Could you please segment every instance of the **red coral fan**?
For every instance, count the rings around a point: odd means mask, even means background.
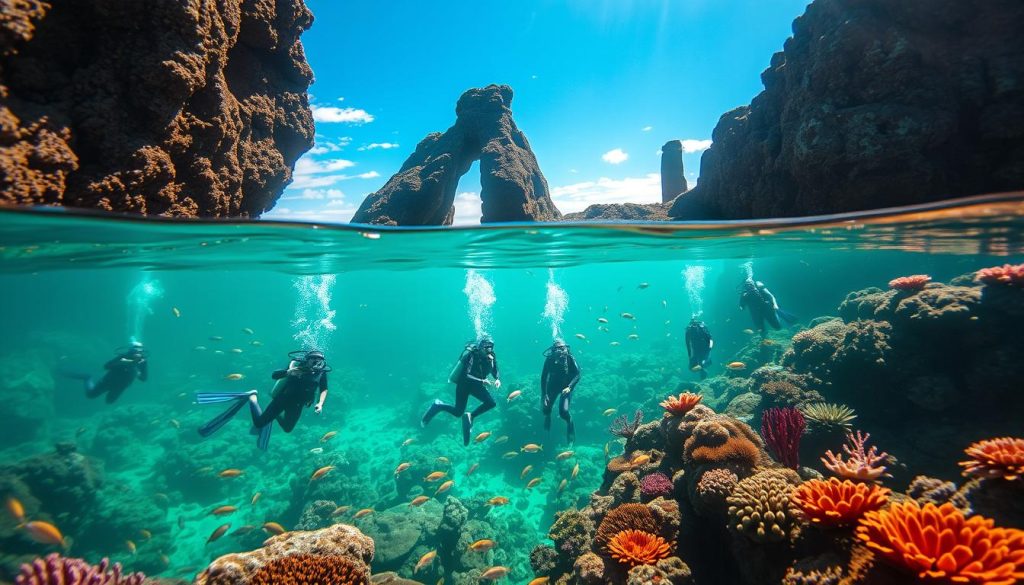
[[[669,395],[666,400],[660,403],[668,414],[680,416],[685,414],[702,401],[702,395],[689,392],[683,392],[677,396]]]
[[[886,475],[886,467],[880,464],[888,458],[888,454],[884,452],[879,452],[877,446],[873,446],[868,449],[866,444],[871,435],[857,430],[856,434],[847,433],[847,444],[841,447],[846,454],[845,460],[842,454],[837,455],[830,450],[820,459],[828,470],[839,477],[859,481],[876,481]]]
[[[901,291],[921,291],[932,279],[929,275],[914,275],[899,277],[894,279],[889,282],[889,288]]]
[[[1001,478],[1012,481],[1024,476],[1024,439],[1020,438],[1003,437],[976,442],[964,451],[971,459],[958,464],[964,467],[963,475],[967,476],[987,478]]]
[[[641,478],[641,493],[647,497],[654,498],[661,496],[667,496],[671,494],[673,489],[673,485],[670,479],[663,473],[657,472],[646,475]]]
[[[798,410],[791,407],[784,408],[772,408],[763,412],[762,417],[761,434],[767,447],[775,458],[784,465],[794,470],[799,468],[799,451],[800,441],[806,425],[805,416]]]
[[[840,481],[834,477],[826,481],[817,479],[808,481],[798,486],[791,497],[791,501],[802,513],[805,518],[817,524],[841,526],[856,523],[866,512],[879,509],[886,503],[890,490],[874,484],[857,483],[847,480]]]
[[[669,544],[661,537],[648,532],[636,530],[627,530],[617,533],[610,541],[606,548],[610,555],[621,563],[631,567],[639,565],[653,564],[658,560],[669,557]]]
[[[606,547],[616,534],[628,530],[636,530],[653,533],[659,532],[659,523],[652,512],[646,505],[637,503],[627,503],[619,506],[608,512],[598,527],[595,542],[600,546]]]
[[[1015,287],[1024,287],[1024,264],[1014,265],[1006,264],[1006,265],[987,268],[978,270],[975,277],[977,281],[987,285],[999,285]]]
[[[116,562],[108,572],[109,562],[105,557],[98,565],[94,566],[81,559],[64,557],[55,552],[46,557],[21,566],[20,572],[15,581],[16,585],[142,585],[146,578],[142,573],[122,574],[121,565]]]
[[[340,556],[316,556],[299,554],[275,559],[259,569],[249,581],[249,585],[316,585],[327,583],[334,585],[369,585],[370,581],[367,570],[346,557]]]
[[[990,585],[1012,585],[1024,579],[1024,530],[997,528],[991,519],[978,516],[967,518],[951,504],[918,506],[914,501],[891,505],[888,509],[867,512],[857,528],[856,536],[869,548],[893,564],[913,572],[922,580],[958,583],[974,583]]]

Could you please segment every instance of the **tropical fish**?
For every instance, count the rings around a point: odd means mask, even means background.
[[[649,283],[645,282],[640,282],[642,283],[639,283],[637,288],[640,289],[645,289],[649,287]]]
[[[161,554],[160,553],[159,558],[162,564],[165,568],[169,566],[170,564],[170,558],[165,554]]]
[[[667,308],[667,301],[665,300],[663,300],[661,301],[663,308]]]
[[[152,537],[152,533],[148,530],[144,529],[140,529],[139,533],[143,540],[150,540]]]
[[[414,442],[416,440],[413,438],[409,438],[404,441],[403,442],[401,445],[403,447],[407,446]]]
[[[509,436],[505,435],[502,435],[497,438],[494,442],[495,445],[501,444],[506,442],[509,440]]]
[[[573,480],[578,476],[579,471],[580,467],[579,463],[577,463],[571,472],[570,479]]]
[[[239,354],[243,353],[243,350],[239,348],[234,348],[230,349],[230,352],[234,354]]]
[[[602,326],[598,326],[598,330],[606,333],[610,332],[609,328],[605,326],[601,325]]]
[[[310,482],[320,479],[334,469],[334,465],[330,465],[319,468],[310,476]]]
[[[726,367],[730,370],[738,371],[746,369],[746,364],[742,362],[738,361],[727,363]]]
[[[435,497],[436,496],[449,490],[454,486],[454,481],[450,480],[447,480],[439,486],[435,493]]]
[[[9,497],[6,501],[5,507],[11,518],[21,525],[25,520],[25,514],[23,505],[17,498]]]
[[[497,580],[507,575],[510,571],[509,567],[502,566],[495,566],[487,569],[480,575],[480,579],[491,580]]]
[[[206,346],[198,345],[193,348],[194,351],[203,351],[207,350],[207,347]]]
[[[556,457],[556,460],[564,460],[569,458],[573,456],[575,451],[569,450],[558,454]]]
[[[432,550],[422,555],[416,564],[414,568],[414,574],[425,567],[429,566],[437,555],[437,550]]]
[[[66,548],[66,543],[63,536],[58,528],[54,525],[50,523],[42,521],[31,521],[22,525],[29,537],[40,544],[57,545]]]
[[[244,378],[244,375],[240,373],[231,373],[233,374],[229,374],[224,378],[227,380],[240,380]]]
[[[345,513],[350,510],[351,506],[338,506],[332,511],[331,516],[336,517],[341,515]]]
[[[587,339],[585,335],[581,333],[577,333],[576,332],[575,337],[581,340],[585,340]]]
[[[230,536],[234,537],[243,536],[251,532],[257,528],[252,525],[243,525],[231,533]]]
[[[442,465],[451,466],[451,460],[444,456],[438,456],[435,461],[442,464]]]
[[[507,398],[507,402],[510,402],[515,399],[521,396],[522,392],[521,390],[515,390],[508,394]]]
[[[630,462],[630,466],[637,466],[642,465],[648,463],[651,459],[650,455],[646,454],[641,454],[633,458]]]
[[[181,316],[181,314],[180,310],[176,307],[172,307],[172,312],[176,318],[177,318]]]
[[[697,372],[701,371],[704,368],[699,364],[697,364],[690,368],[690,371]]]
[[[603,416],[610,416],[616,413],[617,409],[613,408],[609,408],[605,410],[602,412]]]
[[[258,347],[263,345],[264,344],[260,341],[256,340],[250,342],[250,345]]]
[[[495,547],[497,543],[490,539],[481,539],[476,541],[469,545],[468,549],[477,552],[486,552],[490,550]]]
[[[472,474],[478,467],[480,465],[477,463],[473,463],[469,468],[466,474],[468,476]]]
[[[393,475],[397,476],[411,467],[411,463],[403,462],[398,465],[395,470]]]
[[[627,339],[632,340],[637,340],[639,339],[639,335],[637,334],[631,334],[627,336]]]
[[[537,577],[530,581],[527,585],[546,585],[550,582],[550,577],[546,576],[540,576],[542,577]]]
[[[325,450],[321,447],[314,447],[308,451],[312,454],[322,454]]]
[[[246,328],[242,328],[242,332],[243,332],[250,335],[254,334],[254,330],[248,327],[244,327]]]
[[[231,526],[230,522],[220,526],[213,531],[206,542],[207,545],[217,540],[223,536]]]
[[[744,332],[742,333],[749,335],[753,335],[754,333],[754,331],[752,329],[748,328],[741,331]]]
[[[617,346],[621,345],[620,342],[616,341],[613,341],[609,343],[611,344],[609,345],[613,346]]]
[[[487,505],[494,506],[503,506],[508,504],[510,500],[506,497],[500,496],[496,496],[491,498],[487,501]]]
[[[229,468],[225,469],[218,473],[218,476],[224,478],[232,478],[240,476],[244,474],[244,470],[236,468]]]
[[[365,508],[356,512],[353,517],[354,519],[358,519],[366,516],[373,513],[375,511],[371,508]]]
[[[634,320],[635,316],[630,313],[626,312],[622,312],[620,316],[625,319]]]
[[[251,500],[251,505],[254,505],[253,506],[258,502],[262,495],[262,492],[255,492]]]
[[[541,482],[541,478],[535,478],[529,481],[526,487],[527,489],[531,489],[536,486]]]
[[[521,479],[523,479],[532,471],[533,467],[532,465],[526,465],[522,470],[520,476]]]
[[[535,453],[540,451],[543,449],[540,445],[532,443],[528,443],[521,448],[521,451],[529,453]]]
[[[266,532],[273,535],[279,535],[285,533],[286,531],[283,526],[276,522],[268,521],[263,524],[261,528]]]
[[[130,554],[134,555],[136,554],[137,548],[136,544],[131,540],[126,540],[125,543],[126,548],[129,552]]]
[[[519,454],[518,452],[510,451],[511,452],[507,452],[502,455],[502,459],[506,459],[506,460],[514,458],[518,456]]]
[[[334,437],[338,434],[338,431],[330,431],[326,433],[320,438],[319,442],[324,443],[328,441]]]
[[[181,424],[178,420],[174,419],[170,419],[169,422],[175,429],[179,429],[181,428]]]
[[[600,317],[596,320],[600,323],[605,324],[609,323],[608,319],[604,317]]]
[[[428,482],[434,482],[438,481],[446,476],[447,474],[446,472],[438,471],[434,471],[427,475],[424,479]]]
[[[431,499],[425,495],[421,495],[416,497],[410,502],[409,506],[413,507],[417,507],[425,503]]]
[[[215,335],[214,336],[210,336],[208,339],[212,341],[222,341],[224,337]]]
[[[761,341],[761,345],[766,346],[772,346],[777,345],[775,341],[771,339],[765,339]]]
[[[610,452],[610,442],[606,442],[604,446],[604,453],[606,458],[609,456]]]
[[[223,350],[221,350],[217,349],[219,350],[214,350],[214,353],[218,355],[222,355],[224,354]]]
[[[474,442],[479,443],[487,439],[491,434],[491,432],[487,431],[479,433],[476,437],[475,436]]]
[[[224,505],[212,510],[211,515],[219,516],[229,515],[237,511],[237,507],[229,505]]]
[[[568,483],[568,480],[567,480],[563,478],[560,482],[557,491],[560,492],[564,490]]]

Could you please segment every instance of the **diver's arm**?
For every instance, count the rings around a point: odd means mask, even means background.
[[[139,363],[137,367],[137,376],[139,380],[145,382],[148,378],[148,360],[142,359]]]
[[[287,376],[287,369],[280,369],[272,372],[271,377],[272,379],[277,380],[281,379]]]
[[[570,381],[567,385],[566,388],[570,394],[574,390],[580,379],[581,371],[574,357],[570,357],[572,369],[575,373],[574,377]]]
[[[499,373],[498,364],[496,356],[493,359],[492,375],[494,379],[493,383],[495,387],[500,389],[501,383]]]
[[[122,363],[123,356],[118,355],[110,360],[104,364],[104,369],[109,370],[113,369]]]
[[[547,389],[549,378],[550,380],[551,361],[550,359],[546,359],[542,370],[540,387],[541,385],[542,396],[546,396]]]
[[[691,329],[687,328],[685,336],[685,343],[688,355],[688,357],[692,357],[693,352],[692,349],[692,334]]]
[[[474,357],[472,353],[469,353],[465,359],[463,367],[463,374],[464,378],[470,380],[483,383],[487,383],[487,380],[475,377],[471,373]]]
[[[314,412],[318,414],[322,411],[323,405],[328,394],[327,381],[327,373],[325,372],[321,374],[318,385],[319,393],[318,400],[314,407]]]
[[[766,288],[764,290],[765,294],[771,302],[772,308],[777,311],[779,308],[777,301],[774,295]]]

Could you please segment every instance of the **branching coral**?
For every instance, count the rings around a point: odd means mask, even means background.
[[[684,458],[691,463],[719,463],[733,462],[752,467],[758,463],[761,455],[759,439],[747,425],[729,417],[717,415],[694,424],[684,444]]]
[[[932,279],[929,275],[914,275],[899,277],[894,279],[889,282],[889,288],[900,291],[921,291]]]
[[[689,392],[683,392],[677,396],[669,395],[666,400],[660,403],[667,413],[671,415],[681,416],[688,412],[702,400],[702,395]]]
[[[616,534],[628,530],[636,530],[653,533],[659,533],[659,524],[653,513],[646,505],[637,503],[627,503],[610,510],[598,527],[595,539],[596,544],[601,547],[607,547]]]
[[[964,468],[963,475],[970,477],[993,478],[1000,478],[1011,481],[1024,476],[1024,439],[1020,438],[1004,437],[980,441],[973,444],[964,451],[971,458],[958,464]]]
[[[819,402],[805,405],[799,408],[814,429],[825,431],[850,428],[850,423],[857,417],[852,408],[840,404]]]
[[[856,523],[866,512],[880,509],[887,501],[890,491],[875,484],[856,483],[849,480],[840,481],[834,477],[826,481],[817,479],[808,481],[800,485],[792,494],[791,501],[800,511],[805,518],[813,523],[832,526],[843,526]]]
[[[886,467],[880,463],[887,460],[888,454],[884,452],[879,452],[877,446],[872,446],[868,449],[866,444],[871,434],[858,432],[847,434],[847,443],[842,448],[846,455],[845,460],[842,454],[836,455],[830,449],[821,460],[827,469],[834,474],[842,478],[860,481],[878,481],[881,477],[886,476]]]
[[[299,554],[282,557],[269,562],[258,570],[249,581],[249,585],[319,585],[325,583],[336,585],[366,585],[370,583],[368,572],[364,567],[343,556],[316,556]]]
[[[762,417],[761,433],[766,446],[775,458],[784,465],[794,470],[799,467],[799,451],[800,441],[806,425],[803,414],[798,409],[786,407],[788,408],[772,408],[763,412]]]
[[[872,550],[893,564],[913,572],[920,580],[960,583],[983,583],[989,585],[1012,585],[1024,579],[1024,530],[997,528],[991,519],[978,516],[967,518],[951,504],[919,506],[911,501],[893,505],[886,509],[867,513],[857,529],[856,536]]]
[[[116,563],[111,567],[105,557],[98,565],[92,565],[81,559],[64,557],[55,552],[45,557],[21,566],[20,572],[15,581],[16,585],[142,585],[146,578],[142,573],[122,574],[121,564]]]
[[[607,546],[609,554],[621,563],[631,567],[639,565],[652,564],[658,560],[669,557],[669,544],[661,537],[649,532],[629,529],[619,532],[612,537]]]
[[[1005,264],[1005,265],[982,269],[977,271],[976,276],[977,281],[987,285],[998,285],[1016,287],[1024,287],[1024,264],[1013,265]]]
[[[790,498],[794,488],[793,484],[795,473],[787,470],[766,470],[740,481],[727,499],[730,525],[738,532],[757,542],[777,542],[788,538],[793,521]]]
[[[632,437],[643,422],[643,411],[638,409],[635,412],[632,423],[627,415],[623,415],[615,419],[608,430],[614,435],[628,439]]]
[[[667,496],[671,494],[673,489],[672,481],[664,474],[659,472],[655,472],[646,475],[641,478],[641,491],[643,495],[649,498],[655,498],[661,496]]]

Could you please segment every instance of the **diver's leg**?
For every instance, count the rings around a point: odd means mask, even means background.
[[[551,414],[553,406],[552,402],[552,398],[545,391],[544,400],[542,406],[542,410],[544,417],[544,428],[546,431],[550,431],[551,418]]]
[[[569,410],[571,399],[571,394],[561,394],[559,401],[559,414],[562,419],[566,421],[567,427],[567,441],[572,444],[575,440],[575,427]]]
[[[767,320],[769,324],[773,329],[777,330],[781,329],[781,325],[779,317],[777,310],[770,310],[767,316]]]
[[[468,399],[469,393],[461,383],[456,386],[456,405],[451,405],[447,404],[436,398],[421,418],[421,426],[424,427],[440,412],[445,412],[455,417],[461,416],[465,409]]]
[[[485,386],[481,385],[479,387],[472,390],[472,395],[482,402],[472,412],[472,417],[473,419],[495,407],[496,403],[492,396]]]
[[[304,405],[301,403],[297,402],[288,405],[284,408],[283,415],[277,419],[284,432],[289,433],[294,429],[301,415]]]
[[[285,391],[280,393],[272,399],[266,410],[262,410],[254,393],[250,400],[250,413],[252,418],[253,426],[260,429],[272,423],[285,408],[287,392]]]
[[[115,387],[108,390],[105,400],[107,404],[111,404],[118,400],[127,388],[128,386],[126,385],[121,387]]]

